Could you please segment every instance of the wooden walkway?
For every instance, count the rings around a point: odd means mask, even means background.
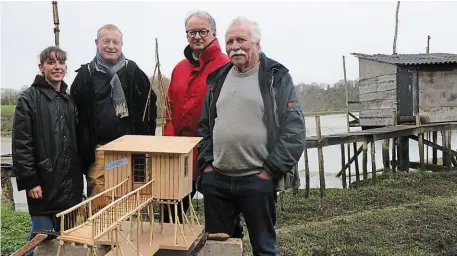
[[[313,136],[307,137],[306,148],[314,148],[345,144],[357,142],[371,141],[375,141],[393,138],[402,137],[418,134],[429,132],[440,131],[457,130],[457,122],[449,122],[445,123],[424,124],[420,126],[412,125],[401,125],[378,128],[346,133],[340,133],[327,135],[323,135],[319,141],[317,136]]]

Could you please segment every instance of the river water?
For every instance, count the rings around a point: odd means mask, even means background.
[[[340,145],[323,147],[325,178],[327,188],[342,188],[342,182],[341,178],[336,178],[336,174],[341,168],[341,156]],[[347,131],[345,114],[340,114],[336,115],[329,115],[320,117],[322,135],[340,133],[344,133]],[[318,160],[317,153],[317,149],[308,149],[309,166],[310,172],[310,188],[319,188]],[[13,194],[17,210],[26,211],[27,207],[25,193],[24,191],[17,191],[15,178],[12,178],[12,182],[14,191]],[[305,117],[307,136],[314,136],[316,133],[315,117]],[[410,161],[419,161],[419,152],[417,142],[410,140]],[[382,167],[382,141],[375,142],[376,160],[376,166],[378,169]],[[1,153],[6,154],[11,153],[11,137],[1,137]],[[300,172],[301,186],[303,189],[305,185],[304,163],[303,154],[298,164]],[[457,134],[453,132],[452,141],[452,145],[456,145],[457,141]],[[161,128],[157,128],[156,134],[161,136]],[[367,169],[371,171],[371,161],[369,160]],[[362,158],[359,156],[359,166],[362,167]],[[353,175],[355,172],[354,163],[351,170]],[[360,130],[360,128],[351,128],[351,131],[355,131]],[[442,143],[440,134],[438,137],[438,143]],[[430,162],[431,160],[432,150],[429,148]],[[443,155],[438,150],[438,158]],[[351,155],[353,155],[353,149],[351,145]],[[200,199],[203,196],[197,195]],[[351,181],[355,181],[354,176]]]

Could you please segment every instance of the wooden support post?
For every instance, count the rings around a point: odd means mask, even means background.
[[[363,156],[362,163],[363,175],[363,179],[366,180],[368,179],[367,162],[367,155],[368,147],[368,143],[365,139],[365,141],[363,141]]]
[[[349,160],[344,166],[338,173],[336,177],[340,177],[342,175],[343,171],[347,169],[348,168],[350,164],[356,160],[358,156],[362,151],[362,145],[356,152]]]
[[[356,188],[358,188],[360,184],[360,173],[359,169],[358,154],[359,154],[357,148],[357,143],[355,142],[354,141],[353,146],[355,161],[355,167],[356,183]]]
[[[347,80],[346,71],[345,58],[344,54],[342,57],[343,63],[343,69],[345,86],[345,90],[346,102],[345,101],[346,109],[346,113],[347,131],[349,134],[350,130],[349,111],[349,97]],[[351,152],[350,144],[347,144],[347,157],[348,161],[351,157],[351,155],[350,150]],[[351,166],[349,163],[348,169],[349,183],[351,183],[351,178],[352,174],[351,173]],[[345,177],[344,177],[344,183],[346,183]]]
[[[351,183],[352,181],[352,177],[351,179],[352,175],[351,170],[351,165],[349,162],[348,169],[348,182]],[[347,144],[347,153],[348,161],[351,157],[350,152],[350,144]]]
[[[320,192],[321,198],[325,196],[325,181],[324,166],[323,151],[322,147],[318,147],[318,158],[319,166],[320,186]],[[321,134],[320,117],[321,116],[317,116],[315,117],[316,127],[316,134],[318,142],[319,143],[320,143],[322,138]]]
[[[454,158],[451,153],[452,149],[451,141],[452,137],[452,131],[450,130],[448,131],[447,132],[447,141],[446,139],[447,145],[447,150],[446,152],[448,156],[448,160],[447,165],[449,171],[451,171],[452,167],[452,160],[454,160]]]
[[[421,132],[418,136],[418,145],[419,149],[420,165],[420,170],[425,171],[425,167],[424,150],[424,134],[422,133]]]
[[[305,171],[305,183],[306,181],[305,188],[305,198],[307,198],[309,197],[310,187],[310,178],[309,167],[308,154],[306,146],[304,152]]]
[[[429,164],[429,148],[427,145],[425,148],[426,151],[425,154],[426,155],[425,160],[426,164]],[[430,141],[430,132],[427,132],[426,135],[426,140]]]
[[[444,131],[441,131],[442,141],[442,146],[444,150],[443,151],[442,158],[443,166],[448,166],[448,161],[449,155],[447,153],[447,140],[446,131],[442,130]]]
[[[341,144],[341,157],[342,171],[342,186],[343,188],[347,188],[346,169],[345,171],[345,168],[346,163],[345,160],[345,149],[344,144]]]
[[[393,137],[395,138],[392,138],[392,172],[395,172],[396,171],[397,163],[397,155],[396,151],[397,147],[397,138]]]
[[[409,142],[408,137],[407,137],[404,136],[399,138],[398,148],[399,158],[399,171],[409,171]]]
[[[375,185],[377,180],[376,173],[376,164],[375,145],[375,141],[371,141],[371,155],[372,173],[372,177],[373,185]]]
[[[437,151],[439,151],[435,148],[433,148],[432,151],[432,164],[437,165]],[[438,133],[439,132],[436,131],[432,132],[432,142],[436,145],[437,145],[437,141]]]
[[[390,168],[389,149],[389,144],[390,140],[389,139],[385,139],[383,142],[382,151],[383,165],[384,169],[388,169]]]

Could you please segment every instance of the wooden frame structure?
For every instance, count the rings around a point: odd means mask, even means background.
[[[57,255],[62,255],[65,242],[83,244],[86,249],[86,255],[94,254],[98,245],[109,245],[113,248],[108,255],[152,255],[160,249],[179,250],[188,250],[191,245],[202,231],[203,227],[199,223],[192,205],[190,194],[192,190],[192,155],[200,138],[191,137],[149,136],[126,135],[97,149],[104,152],[105,172],[105,190],[101,193],[92,197],[69,209],[56,215],[61,219],[61,228],[60,245]],[[178,203],[186,199],[190,200],[189,219],[182,208],[178,209]],[[161,218],[158,224],[154,222],[154,205],[160,206]],[[164,207],[168,207],[170,223],[163,223]],[[178,210],[183,214],[183,224],[178,220]],[[147,213],[146,224],[143,219],[142,211]],[[174,218],[172,218],[170,209],[174,207]]]

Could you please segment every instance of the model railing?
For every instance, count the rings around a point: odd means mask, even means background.
[[[152,193],[153,179],[137,189],[116,200],[108,205],[88,219],[87,221],[92,227],[92,240],[97,240],[121,223],[136,213],[136,212],[144,207],[153,200]]]
[[[88,219],[106,206],[113,202],[118,198],[124,195],[128,192],[129,186],[129,177],[123,181],[119,184],[92,197],[87,199],[80,203],[62,212],[57,214],[56,217],[60,217],[60,224],[61,234],[66,234],[81,227],[87,223]]]

